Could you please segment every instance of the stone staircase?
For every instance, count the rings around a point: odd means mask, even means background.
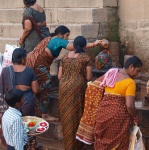
[[[47,26],[49,27],[51,34],[58,25],[65,25],[69,28],[71,32],[70,36],[70,40],[73,40],[76,36],[80,35],[84,36],[90,41],[99,38],[103,38],[108,37],[109,33],[111,33],[111,29],[108,28],[108,24],[115,20],[115,13],[117,10],[117,0],[80,0],[76,1],[70,0],[37,0],[37,3],[45,9],[46,13]],[[0,52],[4,52],[5,44],[17,45],[17,41],[18,41],[22,33],[22,16],[24,4],[23,6],[23,0],[15,0],[17,1],[9,0],[1,0],[0,11]],[[43,150],[60,150],[64,149],[63,144],[63,139],[60,122],[49,122],[50,126],[49,131],[42,135],[43,136],[38,136],[38,140],[42,145]],[[59,116],[58,103],[58,93],[56,89],[51,96],[51,103],[49,107],[50,112],[49,113],[57,117]],[[52,75],[57,75],[57,69],[55,69],[56,64],[54,65]]]
[[[111,12],[112,11],[108,9],[117,7],[117,0],[82,0],[78,1],[64,0],[63,1],[57,0],[51,1],[53,0],[37,0],[37,3],[43,7],[45,9],[47,18],[47,24],[50,29],[51,32],[53,32],[55,28],[59,25],[64,24],[71,30],[70,39],[74,39],[76,36],[81,35],[85,36],[86,38],[90,40],[94,39],[98,37],[100,33],[100,29],[101,23],[105,23],[109,20],[108,17],[109,11]],[[17,42],[20,37],[22,33],[22,23],[21,25],[23,9],[24,5],[23,4],[23,0],[16,0],[15,2],[11,0],[1,0],[0,11],[0,51],[4,52],[4,48],[6,43],[8,44],[17,45]],[[107,29],[106,28],[103,34],[105,37],[107,33]]]

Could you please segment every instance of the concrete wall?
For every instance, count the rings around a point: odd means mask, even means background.
[[[124,50],[123,48],[125,54],[134,54],[138,56],[142,60],[144,65],[143,69],[147,71],[149,70],[149,1],[147,0],[123,0],[118,0],[119,10],[119,16],[120,20],[119,29],[120,39],[122,43]]]

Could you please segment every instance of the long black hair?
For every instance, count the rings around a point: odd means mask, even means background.
[[[22,64],[22,59],[26,57],[27,55],[26,51],[24,49],[20,48],[16,48],[13,52],[12,57],[12,63],[15,64],[15,63],[18,64]]]
[[[86,51],[83,49],[86,45],[87,43],[86,39],[82,36],[77,36],[74,40],[74,41],[73,45],[75,49],[75,53],[79,53],[84,52]]]
[[[134,68],[138,67],[142,67],[143,65],[142,61],[136,56],[131,56],[133,57],[128,58],[125,63],[124,66],[125,69],[129,68],[130,65],[133,65]]]

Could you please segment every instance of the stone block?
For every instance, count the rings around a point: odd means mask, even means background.
[[[103,0],[103,6],[106,7],[117,7],[118,5],[117,0]]]
[[[21,23],[22,21],[22,17],[23,9],[0,9],[0,16],[1,20],[0,18],[0,23]]]
[[[9,38],[7,37],[12,38],[20,38],[22,33],[23,33],[22,24],[12,24],[14,23],[10,24],[12,23],[8,24],[3,24],[5,23],[1,24],[0,22],[0,36],[4,38]]]
[[[70,30],[70,34],[69,39],[72,40],[76,37],[76,36],[81,35],[88,39],[90,38],[93,39],[97,38],[98,34],[99,25],[97,24],[66,24],[66,25],[69,29]],[[51,33],[55,31],[53,30],[57,29],[55,28],[58,27],[58,23],[57,25],[55,24],[49,24],[47,25],[49,28]]]
[[[53,0],[55,1],[51,0],[45,0],[45,7],[50,8],[90,8],[94,7],[94,8],[98,7],[99,9],[99,7],[102,8],[103,6],[103,0],[83,0],[77,1],[65,0],[61,1],[59,0]]]
[[[15,2],[12,0],[1,0],[1,2],[0,9],[7,8],[12,8],[10,9],[15,8],[23,8],[24,7],[23,0],[16,0]]]
[[[147,21],[144,21],[140,22],[140,23],[139,27],[142,28],[148,28],[149,24],[149,22]]]
[[[95,23],[106,21],[107,19],[106,14],[106,10],[103,8],[98,9],[86,8],[76,8],[72,9],[69,8],[65,9],[59,9],[58,12],[58,16],[57,20],[58,18],[58,23],[65,23],[63,24],[68,23],[68,24],[71,23],[86,23],[89,24],[87,23],[97,22]]]
[[[59,122],[49,122],[49,127],[48,131],[38,136],[39,137],[45,138],[48,139],[59,140],[63,140],[63,137],[61,123]]]
[[[23,10],[24,5],[23,0],[16,0],[15,2],[12,0],[1,0],[0,10],[2,8],[3,9],[4,8],[8,8],[6,9],[11,8],[9,9],[16,8],[22,8]],[[37,0],[37,4],[38,4],[43,7],[44,7],[45,0]]]

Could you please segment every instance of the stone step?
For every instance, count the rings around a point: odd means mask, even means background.
[[[5,46],[5,44],[16,45],[18,45],[18,41],[22,34],[23,30],[22,31],[22,26],[21,24],[5,23],[0,23],[0,52],[4,52]],[[99,25],[97,24],[86,24],[88,25],[82,24],[66,24],[66,26],[70,29],[71,33],[69,39],[72,40],[76,37],[76,36],[81,35],[88,39],[96,39],[98,35],[99,27]],[[49,24],[47,25],[49,28],[51,33],[54,32],[55,28],[59,25],[57,24]]]
[[[37,136],[37,144],[38,142],[40,146],[39,150],[64,150],[63,140],[53,140],[41,137]],[[0,144],[0,150],[6,150],[5,147],[4,149],[1,143]]]
[[[91,0],[93,1],[88,0],[74,1],[73,0],[73,4],[72,6],[72,1],[68,0],[58,1],[60,0],[37,0],[37,2],[40,6],[50,8],[59,8],[57,7],[66,8],[74,8],[74,7],[78,8],[82,8],[86,7],[84,8],[90,7],[88,8],[95,7],[102,7],[103,5],[103,0]],[[24,6],[23,1],[17,0],[15,2],[15,3],[11,0],[1,0],[1,3],[0,8],[23,8]]]
[[[66,24],[66,26],[70,29],[71,33],[69,38],[72,39],[74,39],[76,36],[81,35],[85,36],[87,38],[97,38],[98,34],[99,26],[99,24]],[[3,38],[20,38],[21,35],[23,31],[22,26],[22,24],[20,23],[0,23],[0,37]],[[51,33],[54,32],[55,28],[59,25],[61,24],[47,24],[47,25],[49,28]]]
[[[46,138],[38,137],[37,138],[37,142],[41,144],[40,150],[64,150],[64,148],[63,141],[61,140],[51,140]]]
[[[23,10],[24,5],[23,0],[16,0],[15,2],[12,0],[6,0],[8,1],[4,0],[1,0],[1,3],[0,8],[5,8],[6,9],[11,8],[9,9],[16,8],[22,8]],[[45,1],[46,0],[37,0],[37,2],[40,6],[44,7]]]
[[[37,3],[41,6],[47,8],[76,8],[102,8],[104,6],[116,7],[117,5],[117,0],[89,0],[73,1],[73,5],[72,6],[72,1],[70,0],[65,0],[61,1],[57,0],[37,0]],[[0,8],[23,8],[24,6],[23,1],[17,0],[15,2],[15,3],[11,0],[1,0],[1,3]]]
[[[52,122],[46,121],[49,122],[49,129],[44,133],[38,136],[38,137],[45,138],[53,140],[63,140],[63,137],[61,124],[58,120],[58,122],[54,121],[56,122]]]
[[[47,23],[55,23],[59,24],[72,23],[91,23],[95,22],[95,23],[107,21],[107,17],[106,10],[105,8],[53,8],[55,9],[49,8],[47,8],[45,9],[46,13]],[[23,9],[0,9],[0,23],[21,23],[22,19],[22,17]]]

